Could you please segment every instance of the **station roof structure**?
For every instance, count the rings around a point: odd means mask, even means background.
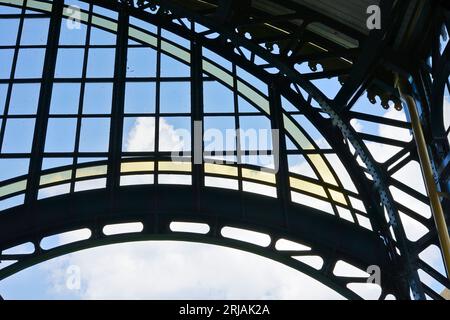
[[[345,263],[364,272],[377,265],[381,270],[380,299],[443,299],[442,293],[449,285],[426,185],[411,114],[406,105],[397,81],[416,104],[441,208],[448,221],[450,209],[450,115],[449,8],[446,1],[395,0],[0,0],[0,57],[0,263],[0,280],[28,267],[63,254],[113,243],[163,239],[210,243],[241,249],[271,258],[319,280],[349,300],[363,297],[348,285],[366,283],[368,278],[337,275],[336,266]],[[227,129],[270,131],[265,144],[248,145],[247,136],[237,134],[230,143],[211,146],[211,137],[195,135],[209,130],[223,135]],[[64,245],[51,237],[86,229],[90,236]],[[230,229],[258,233],[269,239],[261,244],[227,234]],[[141,224],[139,232],[106,233],[112,225]],[[24,244],[31,244],[31,253],[23,254],[13,250]],[[181,233],[173,224],[184,223]],[[279,249],[288,242],[294,249]]]

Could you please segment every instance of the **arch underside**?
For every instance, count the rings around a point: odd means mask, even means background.
[[[51,36],[53,30],[58,35],[62,17],[69,18],[68,7],[64,7],[61,1],[35,1],[27,4],[31,9],[48,15],[50,24],[44,66],[51,67],[43,73],[36,123],[34,138],[28,174],[0,182],[0,201],[24,195],[23,203],[0,212],[0,249],[4,250],[26,243],[34,244],[35,252],[27,255],[1,254],[0,260],[16,262],[0,270],[1,280],[27,267],[60,255],[92,247],[114,243],[145,240],[179,240],[217,244],[255,253],[285,264],[318,280],[349,299],[358,299],[358,295],[346,286],[351,283],[365,283],[367,278],[338,277],[333,273],[336,263],[342,260],[364,271],[370,266],[379,266],[382,273],[382,300],[389,294],[401,299],[410,299],[410,289],[416,298],[423,298],[425,293],[432,298],[439,298],[439,293],[421,282],[417,272],[422,269],[444,286],[450,286],[447,279],[418,256],[423,250],[438,243],[431,217],[423,217],[401,203],[392,195],[390,187],[395,187],[424,203],[429,199],[419,192],[392,178],[401,166],[417,160],[414,141],[398,141],[356,131],[351,122],[354,118],[410,130],[410,123],[355,112],[341,106],[355,103],[350,100],[363,93],[360,84],[367,85],[367,79],[361,79],[357,86],[351,85],[364,69],[357,72],[347,67],[304,75],[283,60],[282,53],[276,54],[222,24],[214,25],[213,19],[207,14],[168,1],[167,8],[147,1],[137,2],[84,1],[103,6],[118,12],[117,20],[98,14],[91,15],[82,10],[81,22],[116,35],[114,76],[111,80],[113,90],[109,147],[108,151],[86,153],[89,157],[105,159],[42,170],[43,158],[58,157],[58,152],[45,151],[45,129],[49,122],[50,99],[53,83],[64,83],[55,77],[58,36]],[[190,121],[203,120],[208,116],[202,108],[204,84],[208,81],[217,81],[234,92],[235,101],[241,98],[252,104],[259,115],[269,119],[271,129],[279,129],[281,135],[279,170],[271,170],[254,164],[234,162],[224,165],[195,163],[190,149],[184,155],[188,162],[181,162],[175,167],[169,164],[170,152],[123,152],[122,138],[124,113],[125,85],[129,80],[126,69],[127,49],[131,48],[129,40],[142,44],[190,66],[191,103]],[[163,175],[182,175],[191,177],[189,185],[159,184],[125,186],[120,183],[125,176],[150,174],[156,178]],[[50,236],[86,228],[93,233],[89,239],[48,250],[41,249],[41,240]],[[224,226],[259,232],[270,236],[272,242],[265,247],[224,237],[220,232]],[[398,152],[384,163],[376,162],[365,141],[370,139],[400,148]],[[336,98],[331,100],[312,81],[337,75],[346,79]],[[414,242],[407,239],[399,210],[418,221],[428,229],[427,233]],[[297,154],[305,157],[317,176],[317,180],[289,171],[288,157]],[[140,222],[145,226],[142,232],[107,236],[101,231],[105,225]],[[173,222],[206,223],[211,230],[206,234],[172,232],[169,226]],[[332,215],[292,200],[296,193],[330,203]],[[350,191],[326,154],[337,155],[345,165],[356,190]],[[205,185],[205,177],[235,179],[239,190],[220,189]],[[330,147],[322,148],[296,118],[300,113],[318,130]],[[306,251],[284,251],[276,249],[276,242],[285,239],[311,247]],[[205,47],[234,63],[231,72],[200,52]],[[239,66],[267,84],[267,94],[236,73]],[[70,188],[68,194],[40,199],[41,190],[68,184]],[[105,184],[97,190],[75,192],[77,182],[103,179]],[[160,38],[161,27],[191,41],[187,48],[172,39]],[[134,16],[159,28],[157,33],[150,33],[128,20]],[[324,262],[318,269],[295,258],[318,255]],[[251,183],[271,189],[274,193],[268,196],[254,190],[245,190],[244,183]],[[363,43],[372,39],[363,33],[351,32],[359,44],[348,51],[362,50]],[[337,47],[319,36],[315,41],[338,51]],[[283,137],[290,138],[298,151],[288,149]],[[338,208],[349,211],[352,218],[348,221],[341,216]],[[0,5],[19,6],[13,1],[0,1]],[[355,57],[347,56],[357,68],[362,68]],[[83,152],[77,151],[64,156],[83,157]],[[315,17],[325,25],[331,21],[319,15]],[[321,53],[313,53],[311,60],[316,64]],[[364,203],[363,208],[355,207],[352,199]],[[3,159],[22,156],[2,153]],[[295,107],[299,111],[287,111],[286,103]],[[230,152],[239,159],[240,151],[236,149]],[[335,25],[338,30],[349,31],[347,27]],[[369,221],[369,227],[360,223],[363,218]],[[159,83],[161,75],[156,74],[155,82]],[[261,150],[243,150],[250,154]],[[241,114],[237,113],[234,118],[239,121]],[[5,111],[4,124],[9,119]],[[275,150],[269,150],[269,155],[275,155]]]
[[[201,191],[201,196],[196,199],[192,197],[193,189],[187,186],[135,186],[125,188],[110,198],[110,194],[104,190],[82,192],[39,201],[33,209],[33,215],[40,217],[36,220],[22,207],[14,208],[4,213],[1,230],[1,242],[6,244],[25,243],[30,242],[35,244],[36,251],[28,255],[5,255],[1,258],[19,262],[0,270],[0,277],[4,278],[22,269],[56,256],[90,247],[125,241],[154,240],[178,240],[210,243],[231,247],[265,256],[294,268],[322,282],[347,298],[359,297],[345,286],[349,283],[365,283],[367,278],[353,278],[338,277],[333,274],[334,265],[340,260],[344,260],[364,270],[370,265],[379,265],[382,270],[389,270],[389,262],[383,245],[376,235],[366,230],[359,230],[350,224],[339,224],[330,217],[322,216],[316,210],[298,205],[292,205],[286,212],[286,218],[272,214],[281,208],[277,200],[249,194],[243,197],[239,192],[209,188]],[[57,234],[80,229],[89,229],[92,233],[91,239],[44,251],[40,246],[41,239]],[[271,236],[271,242],[268,247],[226,238],[220,233],[224,226],[254,231]],[[121,236],[105,236],[102,230],[107,225],[111,225],[141,222],[145,226],[142,232],[125,234]],[[206,234],[171,231],[170,226],[172,222],[196,223],[207,224],[211,230]],[[286,239],[308,246],[311,250],[301,251],[280,251],[275,248],[275,244],[282,239]],[[314,256],[323,258],[323,266],[314,268],[294,258]],[[35,221],[23,224],[18,228],[11,229],[7,220],[16,221]],[[393,275],[385,272],[382,276],[387,281]],[[393,292],[387,288],[386,294]],[[14,238],[14,243],[7,242]]]

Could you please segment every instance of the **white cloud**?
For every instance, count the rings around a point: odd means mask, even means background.
[[[83,299],[253,299],[340,299],[340,296],[316,281],[294,270],[267,259],[232,249],[200,244],[194,244],[179,242],[144,242],[146,243],[123,244],[88,250],[61,258],[48,266],[52,274],[53,291],[59,294],[67,293],[65,272],[60,272],[70,265],[76,265],[81,269],[82,289],[74,294]]]
[[[352,119],[350,122],[350,123],[354,129],[358,132],[360,132],[363,128],[362,124],[356,119]]]
[[[133,127],[130,131],[125,144],[126,151],[130,152],[139,151],[155,151],[155,119],[147,117],[148,118],[141,117],[137,118]]]
[[[136,151],[155,151],[155,119],[150,117],[140,117],[137,118],[133,127],[130,131],[127,137],[125,146],[127,151],[131,152]],[[161,150],[179,151],[183,149],[184,143],[181,136],[174,127],[167,122],[164,118],[160,118],[159,126],[160,138],[160,142],[159,146]]]

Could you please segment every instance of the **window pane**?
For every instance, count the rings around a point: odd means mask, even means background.
[[[240,119],[240,129],[242,130],[241,139],[241,146],[243,150],[272,150],[272,142],[271,125],[270,121],[267,117],[263,116],[241,116]]]
[[[258,90],[262,93],[266,95],[268,94],[268,85],[256,77],[244,70],[238,67],[237,70],[237,76],[248,82],[249,84]]]
[[[6,97],[7,93],[8,85],[4,84],[0,84],[0,115],[3,115],[4,111],[4,109],[6,101]]]
[[[87,73],[87,77],[98,78],[111,78],[114,76],[115,54],[115,49],[90,49],[89,52]]]
[[[19,14],[21,13],[21,9],[20,8],[16,8],[7,6],[0,6],[0,14]]]
[[[232,70],[232,63],[216,53],[205,48],[203,48],[203,55],[208,59],[214,62],[223,68],[224,68],[230,71]]]
[[[108,152],[110,129],[110,120],[106,118],[86,118],[82,120],[80,142],[80,152]]]
[[[155,83],[145,83],[127,83],[126,87],[125,106],[125,113],[155,113]]]
[[[45,49],[20,49],[19,52],[15,74],[15,78],[41,78],[43,69],[45,53]]]
[[[137,118],[131,117],[127,117],[124,119],[123,144],[122,151],[129,152],[150,152],[155,150],[155,119],[152,117],[141,117]]]
[[[187,151],[191,150],[191,119],[188,117],[166,117],[160,118],[159,125],[159,150],[164,152],[165,151]]]
[[[190,77],[190,68],[186,64],[179,61],[171,57],[164,54],[161,54],[161,76],[164,77]]]
[[[79,103],[80,89],[81,85],[77,84],[55,83],[53,87],[50,110],[50,114],[77,114],[78,112]]]
[[[267,150],[268,151],[272,150],[272,136],[270,120],[264,116],[244,116],[240,118],[240,126],[241,130],[240,135],[241,150],[263,151]],[[274,167],[274,159],[273,155],[265,155],[255,156],[251,155],[242,157],[242,162],[248,164],[265,167]]]
[[[29,166],[29,159],[0,159],[0,181],[3,181],[11,179],[15,177],[16,177],[28,174]]]
[[[104,8],[100,6],[94,6],[93,12],[99,14],[99,15],[108,17],[114,20],[117,20],[118,16],[118,13],[115,11]]]
[[[24,115],[31,114],[36,114],[39,101],[40,88],[40,84],[14,84],[12,89],[11,98],[9,109],[9,114],[19,115],[18,114]]]
[[[161,31],[161,35],[163,39],[166,39],[175,43],[179,45],[189,49],[190,47],[190,41],[171,32],[167,30],[163,29]]]
[[[7,119],[5,134],[3,143],[2,148],[2,153],[29,153],[31,152],[35,121],[34,119]]]
[[[155,25],[149,23],[137,18],[130,16],[130,25],[136,26],[147,31],[148,32],[155,34],[157,33],[157,29]]]
[[[83,108],[83,114],[110,114],[112,105],[112,94],[113,88],[112,83],[87,83],[85,89],[84,101]]]
[[[239,112],[244,113],[262,113],[257,109],[245,99],[240,96],[238,98],[238,106]]]
[[[60,45],[84,45],[86,40],[86,32],[87,28],[85,24],[81,23],[76,23],[71,20],[63,19],[61,26],[61,30],[59,42]]]
[[[47,43],[47,39],[49,30],[49,19],[25,19],[24,21],[22,33],[21,38],[21,45],[44,45]]]
[[[190,84],[189,82],[162,82],[160,88],[160,113],[189,113],[191,109],[190,104],[191,103]]]
[[[156,77],[156,53],[154,49],[148,48],[128,48],[127,65],[127,77]]]
[[[42,166],[42,170],[46,170],[54,168],[67,166],[73,164],[73,159],[71,158],[44,158],[43,161]]]
[[[11,75],[12,59],[13,61],[14,50],[5,49],[1,49],[0,52],[0,78],[5,79],[9,79]]]
[[[58,50],[55,74],[56,78],[80,78],[82,74],[83,63],[84,59],[84,49],[60,49]]]
[[[76,131],[77,119],[49,119],[46,138],[45,147],[45,152],[73,152],[74,150],[75,139]]]
[[[116,43],[116,35],[111,32],[105,31],[101,29],[97,28],[92,28],[91,31],[90,40],[90,44],[95,45],[115,45]]]
[[[0,38],[0,45],[15,45],[17,40],[17,36],[19,23],[19,19],[1,19],[0,22],[1,37]]]
[[[225,86],[216,81],[212,82],[205,81],[204,84],[204,110],[206,113],[221,112],[234,112],[234,96],[232,91]]]
[[[288,158],[289,171],[293,173],[294,173],[308,177],[315,179],[317,179],[317,175],[316,174],[312,168],[303,155],[289,155]]]
[[[204,142],[206,151],[232,151],[236,150],[236,144],[237,134],[235,128],[235,118],[230,116],[231,117],[204,117]]]
[[[80,0],[65,0],[65,4],[70,6],[71,8],[69,9],[74,10],[79,8],[81,9],[87,11],[89,8],[89,4],[85,3]],[[76,8],[77,6],[78,8]]]

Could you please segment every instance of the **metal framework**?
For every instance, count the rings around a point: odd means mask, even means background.
[[[0,178],[0,280],[37,263],[74,251],[119,242],[167,239],[211,243],[248,251],[279,261],[318,280],[350,300],[362,297],[347,285],[367,282],[367,277],[341,276],[336,269],[342,261],[364,271],[374,265],[381,267],[381,300],[392,294],[398,299],[441,299],[440,288],[450,288],[449,279],[435,266],[440,254],[431,261],[423,256],[431,248],[440,247],[426,193],[409,184],[401,172],[412,164],[418,181],[422,178],[414,166],[419,160],[414,139],[386,135],[372,128],[394,128],[397,134],[412,129],[408,120],[395,120],[383,114],[383,108],[403,109],[393,81],[397,72],[409,79],[419,110],[446,218],[450,210],[450,176],[449,129],[445,127],[445,94],[450,88],[450,46],[441,36],[450,29],[450,12],[441,1],[381,1],[382,30],[364,31],[318,11],[306,1],[140,1],[88,0],[74,3],[82,6],[75,19],[81,21],[85,34],[79,43],[64,43],[63,25],[74,18],[73,1],[0,0],[0,8],[10,8],[11,12],[0,11],[0,21],[17,21],[14,43],[0,43],[0,59],[10,59],[7,77],[0,76],[0,104],[4,93],[4,105],[0,105],[0,168],[7,178]],[[193,132],[197,120],[203,120],[203,129],[218,119],[227,119],[235,129],[245,128],[248,119],[261,119],[264,128],[280,130],[279,170],[261,169],[260,158],[276,156],[271,144],[266,148],[246,148],[239,136],[234,147],[210,151],[203,142],[204,165],[194,161],[195,140],[189,141],[183,155],[185,162],[170,163],[171,150],[161,143],[161,129],[167,123],[180,123]],[[154,125],[152,146],[138,151],[127,146],[128,125],[140,119]],[[41,244],[48,237],[79,229],[90,229],[90,238],[48,249]],[[263,246],[223,236],[226,227],[255,231],[270,236],[270,242]],[[130,108],[129,100],[133,89],[146,84],[155,97],[148,110]],[[50,148],[54,124],[73,126],[73,142],[67,147]],[[89,111],[88,92],[97,86],[107,89],[109,111]],[[73,111],[54,110],[58,90],[77,87]],[[186,111],[167,104],[167,89],[174,84],[188,92]],[[35,110],[20,109],[15,101],[21,85],[36,90]],[[230,109],[213,110],[208,93],[214,85],[230,96]],[[143,231],[106,236],[104,226],[140,221]],[[26,28],[31,20],[47,23],[45,39],[26,40]],[[209,227],[206,233],[174,232],[172,222],[200,223]],[[8,140],[19,132],[30,132],[28,146],[16,146]],[[89,124],[104,128],[105,143],[89,134]],[[301,157],[312,173],[298,172],[293,159]],[[13,249],[30,242],[34,250],[25,254]],[[278,245],[287,239],[298,246],[285,251]],[[133,64],[134,57],[142,53],[148,64]],[[427,231],[409,236],[414,223]],[[232,160],[224,165],[213,163],[225,154]],[[107,42],[99,41],[96,32],[108,33]],[[38,70],[23,61],[33,56]],[[169,65],[174,63],[182,71],[172,74]],[[376,103],[376,96],[382,102],[372,107],[365,102]],[[334,98],[327,92],[338,86]],[[365,123],[368,131],[358,127],[357,123]],[[97,142],[96,146],[88,145],[89,138]],[[413,44],[423,38],[420,48]],[[21,168],[17,174],[11,163]],[[329,78],[336,81],[322,85]]]

